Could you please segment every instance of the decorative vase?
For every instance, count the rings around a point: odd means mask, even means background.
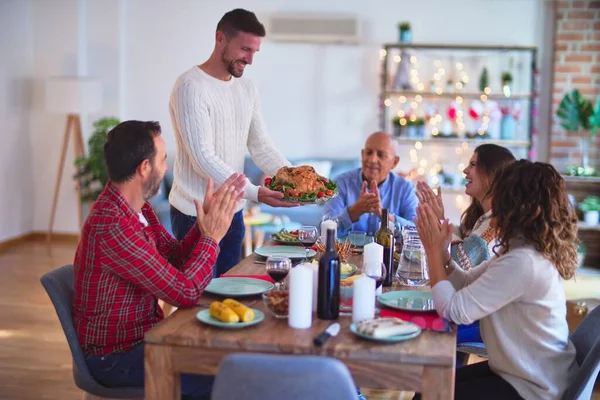
[[[394,89],[413,90],[413,86],[410,81],[409,68],[409,61],[410,57],[407,51],[401,51],[401,60],[398,64],[396,75],[394,81]]]
[[[585,223],[589,226],[595,226],[599,224],[600,220],[600,211],[588,211],[584,213],[584,219]]]
[[[412,37],[411,30],[399,30],[399,41],[402,43],[411,43],[412,39]]]
[[[582,166],[584,170],[584,171],[591,168],[591,166],[589,162],[589,155],[591,143],[591,137],[587,136],[585,136],[580,138],[580,148],[582,156]]]
[[[515,140],[515,122],[514,118],[511,114],[507,114],[502,116],[501,123],[501,131],[500,138],[503,140]]]
[[[402,125],[396,124],[394,124],[393,127],[393,134],[395,137],[399,137],[403,136],[403,129]]]

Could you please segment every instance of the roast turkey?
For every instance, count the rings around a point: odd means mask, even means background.
[[[312,166],[304,165],[305,166],[293,167],[284,167],[278,170],[275,176],[275,180],[280,183],[292,183],[294,186],[296,191],[303,193],[314,193],[325,190],[325,186]]]

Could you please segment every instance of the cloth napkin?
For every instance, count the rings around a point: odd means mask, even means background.
[[[247,278],[258,279],[266,281],[271,283],[275,283],[273,279],[268,275],[227,275],[221,274],[220,278]]]
[[[444,318],[438,316],[436,312],[420,312],[418,313],[414,312],[385,309],[380,309],[380,317],[394,317],[399,318],[405,321],[411,322],[419,326],[421,329],[442,332],[450,332],[452,329],[448,321]]]

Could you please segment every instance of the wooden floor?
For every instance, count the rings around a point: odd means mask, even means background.
[[[0,249],[0,400],[28,400],[51,399],[70,400],[81,399],[82,392],[75,387],[72,377],[70,353],[54,309],[45,291],[39,281],[41,275],[61,265],[72,263],[76,243],[69,241],[60,241],[49,245],[44,241],[39,239],[20,243],[9,249]],[[412,394],[406,393],[363,390],[368,400],[402,400],[411,398]],[[592,399],[600,400],[600,394],[597,390]]]
[[[39,280],[42,274],[64,264],[72,263],[75,246],[72,242],[55,243],[49,247],[44,241],[23,242],[13,249],[0,253],[0,400],[22,400],[54,399],[71,400],[81,399],[82,392],[76,388],[73,382],[71,370],[71,356],[62,330],[53,307]]]

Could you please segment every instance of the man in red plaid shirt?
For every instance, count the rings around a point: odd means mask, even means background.
[[[157,193],[167,168],[165,144],[161,136],[160,125],[156,122],[126,121],[113,128],[108,134],[104,149],[106,163],[110,180],[94,204],[84,225],[74,262],[74,299],[73,316],[81,347],[86,355],[86,361],[94,377],[102,384],[109,387],[144,386],[143,338],[145,333],[164,318],[162,310],[157,303],[159,298],[177,307],[190,307],[196,304],[213,275],[213,271],[219,252],[219,243],[229,228],[238,203],[244,194],[245,176],[233,174],[215,193],[209,180],[204,205],[196,201],[197,221],[182,241],[174,240],[161,225],[147,200]],[[209,398],[213,377],[182,375],[182,392],[185,398]]]

